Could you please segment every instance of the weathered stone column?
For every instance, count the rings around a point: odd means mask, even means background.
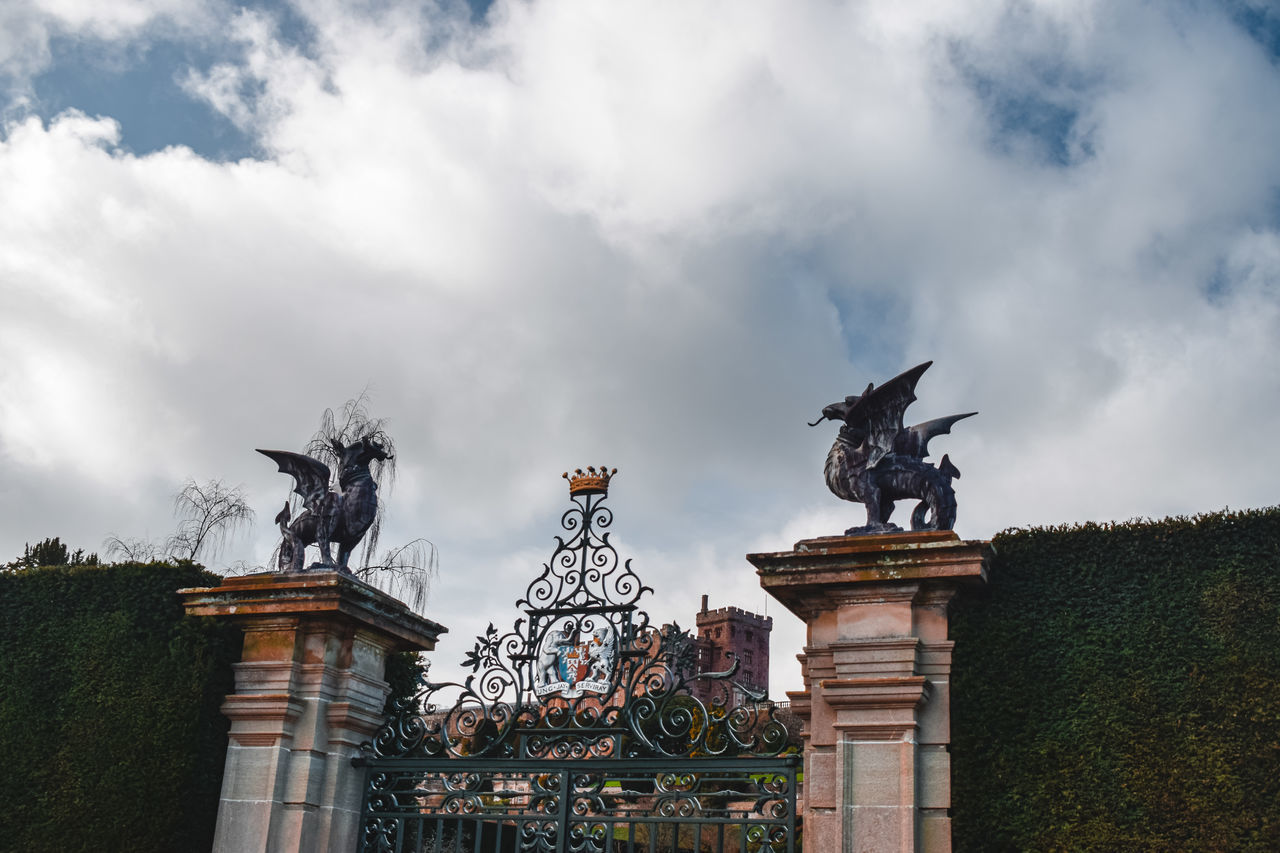
[[[746,555],[758,571],[762,587],[807,623],[807,642],[801,659],[805,691],[790,694],[793,710],[805,723],[805,753],[803,806],[804,848],[843,853],[950,853],[949,686],[952,642],[948,640],[948,605],[961,584],[984,582],[991,549],[986,541],[962,541],[951,531],[853,537],[831,537],[797,542],[794,551]]]
[[[235,665],[235,692],[227,697],[221,711],[232,720],[213,853],[278,853],[300,851],[351,853],[356,847],[363,775],[351,766],[352,757],[382,721],[382,710],[389,688],[384,679],[386,656],[398,650],[431,650],[445,627],[413,614],[400,602],[349,576],[331,572],[268,574],[229,578],[219,587],[179,590],[188,614],[233,619],[245,630],[242,661]]]

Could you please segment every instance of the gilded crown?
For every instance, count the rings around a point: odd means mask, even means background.
[[[580,468],[575,470],[572,476],[566,471],[562,476],[569,481],[570,496],[598,494],[606,495],[611,477],[618,472],[616,468],[611,470],[603,465],[599,470],[589,465],[585,472]]]

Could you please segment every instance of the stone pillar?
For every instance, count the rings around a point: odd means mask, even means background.
[[[382,722],[382,710],[389,688],[384,680],[386,655],[396,651],[433,649],[443,626],[413,614],[400,602],[349,576],[330,571],[292,574],[266,574],[229,578],[220,587],[179,590],[188,614],[234,619],[244,630],[243,660],[235,666],[235,689],[220,709],[232,721],[213,849],[214,853],[275,853],[309,851],[348,853],[356,849],[363,774],[351,766],[352,757]]]
[[[948,640],[948,607],[960,584],[984,582],[991,549],[986,541],[961,541],[951,530],[870,536],[834,537],[800,541],[792,551],[746,555],[756,568],[763,588],[807,623],[807,643],[800,658],[805,690],[788,694],[805,728],[803,827],[805,849],[846,853],[947,853],[951,850],[949,688],[952,642]]]

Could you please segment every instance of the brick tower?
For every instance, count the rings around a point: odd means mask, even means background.
[[[739,662],[739,668],[733,679],[756,690],[766,690],[769,682],[769,647],[772,619],[732,606],[708,610],[708,596],[703,594],[700,611],[696,616],[699,668],[705,672],[724,671],[730,667],[735,657]],[[705,685],[695,682],[691,692],[700,698]],[[742,701],[747,697],[740,695],[734,697],[735,701]]]

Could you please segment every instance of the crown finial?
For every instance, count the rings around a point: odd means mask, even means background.
[[[610,470],[604,465],[598,470],[592,466],[588,466],[585,473],[581,468],[576,469],[572,476],[566,471],[562,476],[569,481],[570,496],[598,494],[603,495],[607,494],[609,482],[613,475],[617,472],[616,468]]]

